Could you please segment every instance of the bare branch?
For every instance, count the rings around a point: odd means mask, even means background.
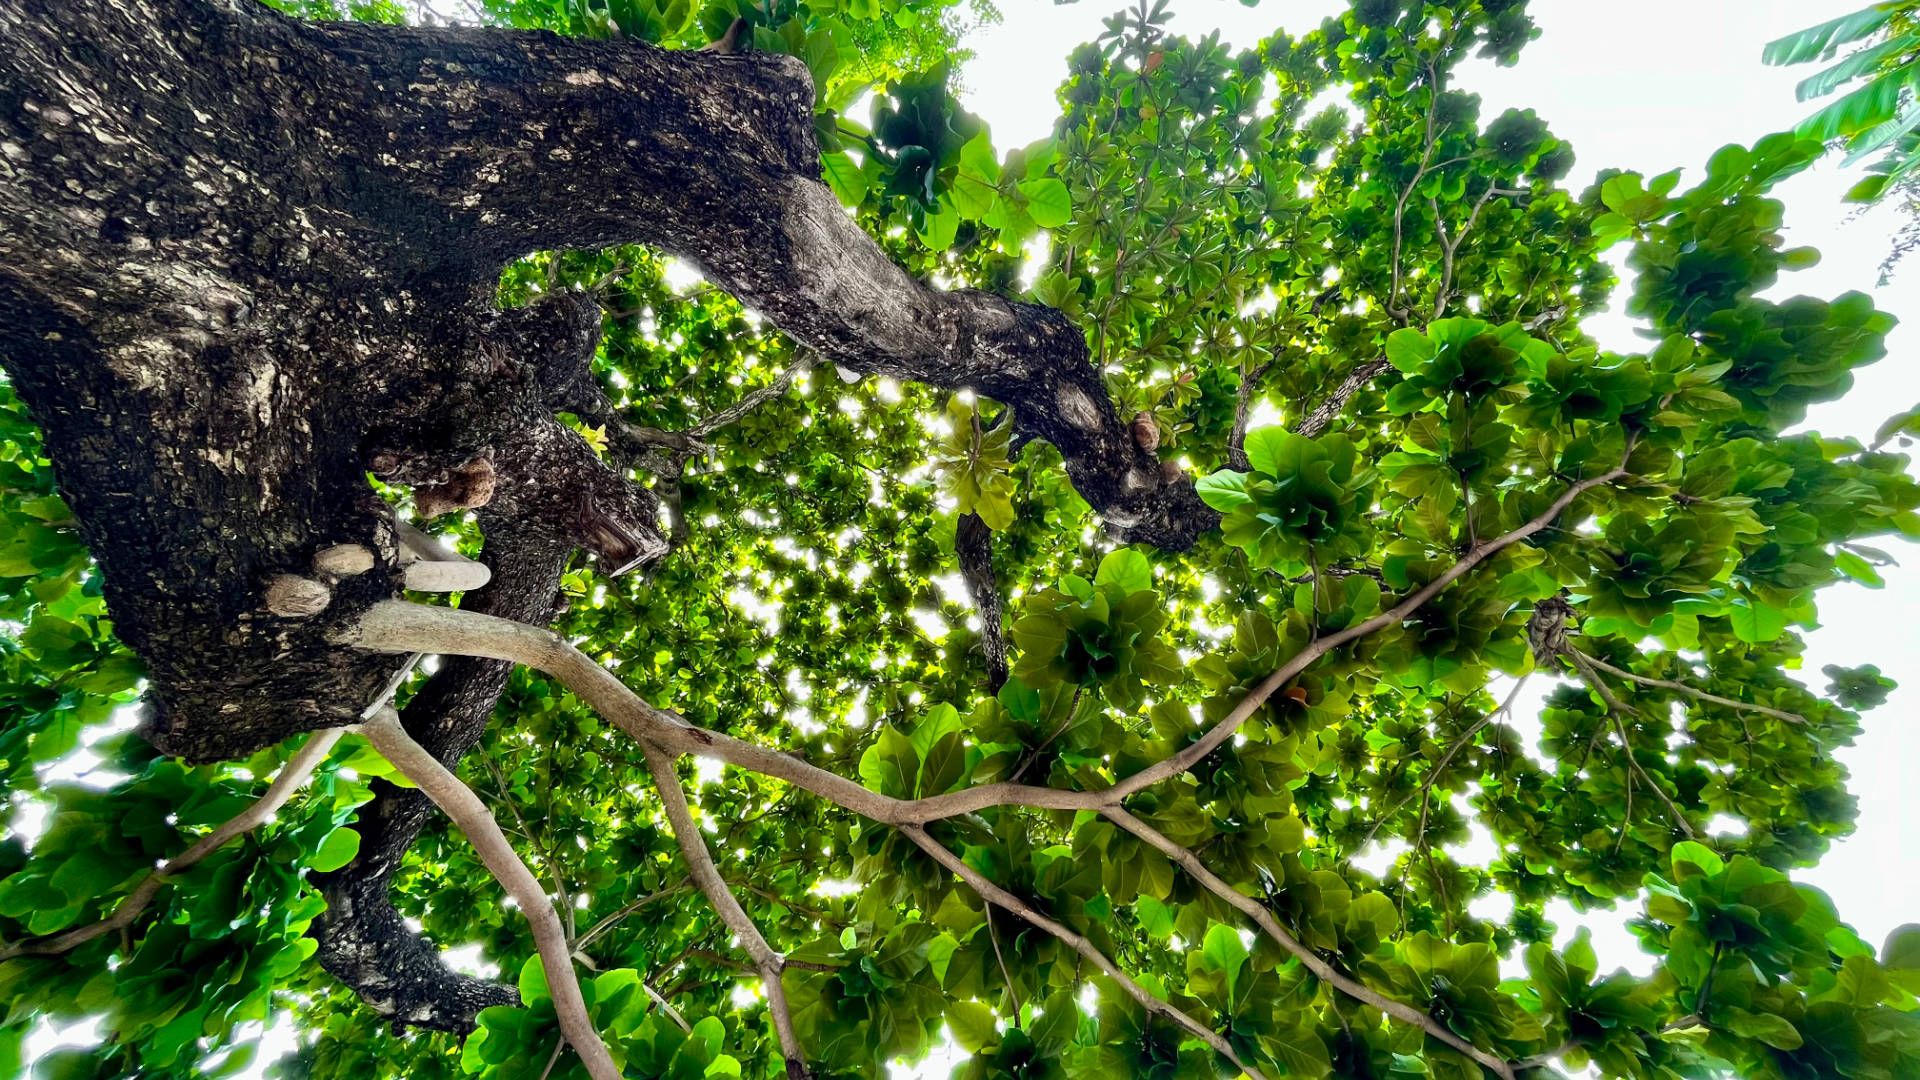
[[[1696,833],[1680,809],[1638,760],[1624,717],[1632,712],[1613,692],[1583,653],[1569,649],[1566,656],[1579,671],[1586,682],[1602,700],[1621,743],[1623,755],[1630,770],[1630,779],[1636,776],[1649,787],[1662,802],[1671,818],[1689,839],[1696,838]],[[1623,829],[1631,823],[1623,822]]]
[[[964,580],[980,621],[981,648],[985,659],[991,689],[997,692],[1008,678],[1008,648],[1003,625],[1002,603],[992,560],[992,530],[977,513],[961,514],[956,527],[955,550]]]
[[[648,981],[643,979],[641,983],[642,989],[653,1002],[659,1008],[685,1033],[691,1033],[692,1028],[681,1013]]]
[[[1427,815],[1427,800],[1432,788],[1453,758],[1482,730],[1499,716],[1509,713],[1520,691],[1531,672],[1519,678],[1500,706],[1473,724],[1452,743],[1437,762],[1428,769],[1416,791],[1409,793],[1376,820],[1361,847],[1371,843],[1380,828],[1414,798],[1419,797],[1422,801],[1421,822],[1415,835],[1424,835]]]
[[[1801,715],[1769,707],[1728,698],[1678,682],[1645,676],[1617,667],[1583,651],[1580,656],[1588,664],[1597,669],[1638,684],[1679,692],[1697,699],[1740,711],[1750,711],[1803,726],[1809,722]]]
[[[555,898],[567,924],[567,936],[570,942],[576,941],[571,913],[572,897],[566,886],[560,865],[545,842],[536,836],[512,797],[504,775],[485,748],[481,746],[477,755],[494,783],[501,803],[506,806],[519,827],[518,831],[537,852],[552,878]],[[576,943],[573,947],[576,952],[579,947]]]
[[[790,1080],[798,1080],[808,1074],[781,978],[786,959],[773,949],[721,876],[691,814],[680,779],[674,769],[674,755],[649,747],[645,757],[667,816],[694,881],[747,952],[763,982],[769,1009],[786,1063],[786,1072]]]
[[[1352,641],[1403,620],[1486,559],[1544,529],[1584,493],[1625,475],[1624,458],[1621,466],[1572,485],[1542,513],[1509,532],[1474,547],[1444,572],[1385,612],[1340,631],[1316,639],[1247,694],[1229,714],[1186,749],[1115,784],[1102,794],[1109,798],[1103,805],[1117,805],[1120,799],[1192,767],[1232,737],[1239,727],[1274,693],[1325,654]],[[928,802],[970,794],[966,790]]]
[[[1158,998],[1129,976],[1085,937],[1037,910],[966,863],[945,846],[934,840],[918,825],[901,826],[902,833],[971,887],[985,900],[1004,909],[1057,938],[1115,981],[1138,1003],[1149,1012],[1170,1020],[1203,1041],[1254,1080],[1264,1080],[1264,1075],[1256,1068],[1243,1062],[1223,1036],[1172,1005]]]
[[[712,414],[689,429],[689,435],[702,438],[736,422],[763,403],[783,396],[799,376],[810,370],[814,360],[812,352],[803,352],[768,386],[748,393],[735,403]]]
[[[1226,447],[1228,468],[1246,472],[1251,466],[1244,449],[1244,445],[1251,416],[1252,400],[1261,381],[1276,364],[1278,359],[1270,359],[1251,370],[1244,372],[1236,392],[1235,412]],[[1315,300],[1315,310],[1317,314],[1319,301]],[[1331,291],[1337,292],[1337,285]]]
[[[638,898],[621,907],[598,921],[579,937],[574,944],[575,953],[582,951],[598,938],[611,930],[623,920],[656,902],[672,897],[684,889],[684,884],[675,884]]]
[[[100,921],[61,933],[19,942],[0,951],[0,963],[24,955],[56,955],[131,925],[172,877],[179,875],[231,841],[259,826],[290,799],[308,780],[345,731],[337,728],[315,731],[289,759],[266,790],[256,801],[150,873]]]
[[[1513,1080],[1513,1068],[1509,1063],[1472,1045],[1430,1016],[1408,1004],[1390,999],[1348,975],[1343,974],[1288,932],[1264,905],[1240,892],[1207,868],[1193,851],[1173,841],[1120,807],[1110,807],[1101,812],[1110,820],[1176,862],[1206,888],[1251,919],[1277,943],[1323,981],[1353,999],[1372,1006],[1394,1018],[1423,1030],[1431,1037],[1474,1059],[1506,1080]]]
[[[570,958],[564,927],[543,887],[516,853],[483,802],[472,790],[406,733],[392,709],[384,709],[362,728],[379,752],[433,801],[468,839],[478,855],[526,916],[540,957],[560,1027],[594,1080],[620,1080],[621,1071],[614,1063],[588,1013]]]

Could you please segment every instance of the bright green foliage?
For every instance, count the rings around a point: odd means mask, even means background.
[[[1803,102],[1847,91],[1802,122],[1797,133],[1823,141],[1845,140],[1849,163],[1882,151],[1886,154],[1873,170],[1875,177],[1856,190],[1856,197],[1870,201],[1909,174],[1920,157],[1920,102],[1915,98],[1920,72],[1915,56],[1920,53],[1920,5],[1899,0],[1878,3],[1769,43],[1763,56],[1767,63],[1784,65],[1830,61],[1843,49],[1852,47],[1845,58],[1800,82],[1796,92]]]
[[[942,492],[954,500],[959,514],[977,513],[991,529],[1006,530],[1014,521],[1015,513],[1012,499],[1016,485],[1011,473],[1010,447],[1012,435],[1012,416],[1005,411],[993,427],[983,427],[977,408],[955,396],[948,404],[947,417],[953,431],[938,444],[934,458],[942,473]]]
[[[1140,706],[1147,686],[1171,682],[1179,664],[1171,647],[1159,635],[1167,620],[1161,596],[1152,586],[1148,560],[1136,551],[1122,549],[1105,556],[1092,583],[1077,575],[1067,575],[1058,587],[1035,593],[1025,604],[1026,613],[1013,624],[1013,639],[1022,656],[1013,673],[1035,686],[1056,683],[1079,687],[1097,684],[1112,704],[1128,710]]]
[[[1184,849],[1336,971],[1494,1059],[1638,1078],[1920,1076],[1920,930],[1900,930],[1877,955],[1793,875],[1849,830],[1856,809],[1835,756],[1894,685],[1876,666],[1799,670],[1825,587],[1879,583],[1893,540],[1920,537],[1920,490],[1901,451],[1797,430],[1812,405],[1845,395],[1893,323],[1864,296],[1772,299],[1815,254],[1785,247],[1775,185],[1817,158],[1819,141],[1781,134],[1713,154],[1699,183],[1607,171],[1585,192],[1562,188],[1574,151],[1528,111],[1487,118],[1453,73],[1472,56],[1519,63],[1535,29],[1520,0],[1367,0],[1308,33],[1278,33],[1243,50],[1169,35],[1164,10],[1137,5],[1072,53],[1051,138],[1005,148],[952,97],[962,12],[928,0],[488,1],[489,16],[516,25],[697,47],[745,16],[756,47],[801,55],[815,72],[823,176],[860,225],[914,276],[1047,302],[1081,326],[1123,417],[1145,410],[1223,521],[1188,553],[1113,546],[1045,443],[1015,444],[1001,406],[815,366],[689,461],[679,492],[688,538],[661,563],[617,580],[570,568],[556,629],[653,703],[906,800],[1000,782],[1097,791],[1185,750],[1303,650],[1321,649],[1191,768],[1127,798],[1126,811]],[[394,903],[437,942],[521,977],[525,1006],[487,1011],[472,1038],[398,1033],[316,967],[304,934],[320,903],[303,877],[347,858],[378,755],[351,737],[274,822],[166,886],[137,924],[64,954],[0,962],[0,1073],[10,1073],[32,1015],[106,1017],[104,1046],[42,1065],[45,1076],[203,1076],[245,1068],[263,1017],[301,1033],[281,1077],[538,1078],[559,1037],[526,927],[457,833],[432,825],[399,874]],[[701,765],[686,771],[704,836],[743,907],[782,953],[797,1032],[818,1077],[871,1077],[952,1037],[964,1079],[1230,1076],[1214,1051],[1053,935],[983,900],[905,835],[761,775]],[[124,733],[140,667],[114,639],[99,587],[23,409],[0,387],[0,620],[0,783],[47,824],[0,844],[0,939],[80,926],[106,912],[151,868],[255,797],[290,747],[240,762],[182,767]],[[635,746],[547,678],[516,671],[481,748],[459,765],[542,881],[563,885],[593,1016],[631,1077],[782,1076],[770,1020],[730,932],[690,883]],[[1078,936],[1268,1076],[1487,1076],[1457,1045],[1353,999],[1157,848],[1102,815],[996,806],[928,824],[933,840]],[[573,286],[597,288],[609,314],[596,371],[633,422],[682,430],[771,382],[796,359],[791,341],[654,252],[627,249],[534,254],[502,275],[503,306]],[[955,518],[987,520],[1013,648],[1013,678],[993,692],[956,578]],[[1557,948],[1552,901],[1637,913],[1652,975],[1607,974],[1582,934]],[[1580,328],[1616,285],[1602,252],[1625,244],[1643,352],[1605,351]],[[1646,684],[1534,650],[1528,623],[1564,602],[1566,646]],[[1534,739],[1495,703],[1522,674],[1550,687]],[[1228,445],[1243,387],[1265,411],[1235,472]],[[1328,648],[1444,577],[1431,600]],[[1330,399],[1339,405],[1311,437],[1295,430]],[[566,1053],[550,1076],[583,1075]]]
[[[1872,157],[1867,176],[1848,192],[1849,201],[1872,203],[1895,197],[1913,211],[1920,183],[1920,55],[1920,4],[1909,0],[1885,0],[1769,43],[1763,54],[1767,64],[1791,65],[1815,62],[1830,65],[1803,80],[1796,89],[1801,102],[1840,95],[1806,118],[1796,131],[1804,137],[1842,145],[1846,149],[1845,165]],[[1883,269],[1890,271],[1893,264],[1920,243],[1920,221],[1902,231]],[[1834,62],[1844,48],[1846,56]]]
[[[1296,435],[1279,428],[1262,428],[1249,433],[1245,447],[1253,471],[1245,473],[1222,469],[1197,485],[1204,501],[1224,514],[1222,539],[1246,552],[1253,565],[1295,575],[1322,563],[1360,554],[1368,540],[1365,516],[1370,500],[1370,473],[1357,469],[1354,443],[1340,434],[1318,440]]]
[[[581,979],[581,991],[594,1022],[610,1039],[610,1051],[626,1076],[639,1080],[699,1080],[710,1077],[742,1077],[740,1062],[723,1052],[726,1032],[720,1020],[707,1016],[684,1031],[655,1007],[643,988],[639,971],[621,967]],[[538,958],[530,956],[521,969],[517,983],[523,1006],[483,1009],[478,1029],[467,1039],[459,1059],[462,1073],[506,1080],[538,1080],[540,1076],[585,1077],[585,1071],[574,1060],[547,1073],[546,1058],[529,1048],[552,1046],[562,1038],[545,975]]]

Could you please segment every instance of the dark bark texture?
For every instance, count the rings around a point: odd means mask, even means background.
[[[963,578],[981,624],[981,647],[991,689],[996,692],[1003,686],[1009,675],[1008,647],[1003,625],[1003,607],[992,559],[992,531],[978,514],[969,513],[960,516],[957,521],[955,547]]]
[[[1128,435],[1076,328],[1057,312],[984,293],[934,291],[887,260],[820,182],[809,77],[800,61],[779,55],[670,52],[634,42],[583,42],[542,33],[301,23],[247,0],[0,0],[0,362],[45,430],[58,477],[103,571],[116,630],[149,664],[148,737],[165,752],[198,761],[239,756],[314,727],[354,723],[394,670],[394,658],[329,647],[328,632],[401,587],[395,520],[366,477],[411,486],[422,513],[477,508],[495,581],[465,603],[511,618],[547,623],[561,566],[577,546],[614,571],[664,554],[656,499],[594,454],[553,413],[605,409],[590,372],[600,312],[572,293],[503,313],[491,302],[501,265],[529,251],[643,242],[685,257],[795,338],[850,369],[977,391],[1014,407],[1022,437],[1052,441],[1076,487],[1119,538],[1183,549],[1217,517]],[[428,812],[418,794],[387,788],[363,814],[361,858],[329,879],[322,962],[398,1022],[461,1030],[505,992],[447,974],[428,945],[405,931],[386,896],[387,882]],[[452,660],[409,703],[405,726],[449,762],[477,740],[507,674],[503,664]],[[319,613],[267,609],[266,583],[292,573],[330,589]],[[341,579],[314,569],[315,553],[345,542],[373,551],[373,570]]]

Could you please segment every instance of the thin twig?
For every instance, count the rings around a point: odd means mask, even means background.
[[[643,990],[654,1004],[658,1007],[685,1033],[691,1033],[691,1026],[681,1013],[657,990],[647,980],[642,980],[641,985]]]
[[[511,795],[504,775],[484,747],[480,747],[476,756],[495,783],[500,802],[506,806],[518,826],[518,832],[536,851],[552,877],[556,900],[566,922],[568,941],[577,941],[571,913],[572,900],[564,882],[558,862],[552,855],[548,846],[536,837]]]
[[[985,921],[997,963],[1006,985],[1013,1007],[1014,1026],[1019,1027],[1022,1006],[1006,963],[990,910]]]
[[[1638,684],[1679,692],[1698,699],[1736,710],[1753,712],[1801,725],[1808,724],[1806,718],[1798,714],[1728,698],[1675,681],[1647,677],[1615,666],[1587,653],[1580,653],[1581,657],[1593,667]]]
[[[1426,823],[1425,799],[1435,782],[1455,756],[1484,728],[1503,714],[1509,714],[1518,694],[1532,673],[1528,672],[1520,677],[1498,708],[1481,718],[1449,746],[1440,760],[1427,771],[1419,788],[1405,796],[1377,820],[1360,846],[1364,848],[1373,841],[1380,827],[1416,796],[1423,799],[1420,827],[1416,835],[1424,835]]]
[[[684,890],[686,883],[677,883],[634,900],[599,920],[575,941],[574,948],[576,952],[583,950],[599,937],[611,930],[624,919],[654,903],[672,896]]]
[[[645,757],[666,814],[693,879],[748,954],[763,983],[769,1009],[786,1063],[786,1074],[795,1080],[808,1075],[803,1054],[780,977],[786,959],[774,950],[722,878],[690,812],[683,786],[674,767],[674,756],[648,746]]]
[[[1569,649],[1567,655],[1588,684],[1600,698],[1621,741],[1623,754],[1631,771],[1630,776],[1637,774],[1663,803],[1675,823],[1690,840],[1696,838],[1696,833],[1679,808],[1638,760],[1624,717],[1632,711],[1613,693],[1583,653]]]
[[[24,955],[57,955],[113,932],[128,929],[171,878],[181,874],[223,846],[262,824],[303,786],[345,732],[343,728],[318,730],[290,757],[264,793],[256,801],[188,847],[185,851],[153,870],[100,921],[57,934],[24,940],[0,950],[0,963]]]

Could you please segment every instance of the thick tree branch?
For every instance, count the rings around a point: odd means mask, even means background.
[[[0,949],[0,963],[23,955],[53,955],[63,953],[107,934],[130,927],[167,883],[234,839],[261,825],[304,785],[344,732],[338,729],[313,732],[284,765],[263,794],[248,807],[148,874],[106,917],[95,923],[57,934],[31,939]]]
[[[1259,383],[1277,363],[1277,359],[1269,359],[1249,371],[1244,372],[1236,391],[1235,411],[1227,442],[1227,467],[1242,472],[1250,470],[1251,466],[1245,452],[1244,445],[1250,423],[1253,399],[1258,391]]]
[[[1322,401],[1293,425],[1292,430],[1297,434],[1311,438],[1316,437],[1326,431],[1340,414],[1352,396],[1391,366],[1384,358],[1377,358],[1355,366]]]
[[[594,1080],[620,1080],[622,1072],[614,1063],[590,1017],[575,974],[564,929],[549,897],[517,854],[480,798],[402,728],[397,713],[385,708],[362,728],[376,749],[445,813],[473,845],[475,852],[526,916],[540,957],[560,1027]]]
[[[949,849],[933,839],[918,825],[901,826],[902,833],[967,884],[986,901],[1002,908],[1055,937],[1086,959],[1115,982],[1147,1012],[1166,1018],[1201,1040],[1254,1080],[1264,1080],[1264,1074],[1255,1067],[1242,1061],[1226,1038],[1169,1003],[1158,998],[1131,977],[1084,936],[1044,914],[967,864]]]
[[[1475,1060],[1505,1080],[1515,1080],[1512,1064],[1479,1048],[1456,1035],[1441,1022],[1410,1005],[1389,998],[1352,977],[1342,973],[1288,932],[1264,905],[1240,892],[1205,866],[1193,851],[1178,844],[1123,809],[1114,806],[1102,811],[1107,818],[1177,863],[1211,892],[1248,917],[1312,973],[1348,997],[1374,1007],[1396,1019],[1424,1030],[1429,1036]]]
[[[690,812],[680,780],[674,768],[674,756],[648,746],[646,760],[674,834],[693,879],[752,960],[755,971],[760,975],[789,1080],[800,1080],[809,1075],[782,982],[785,958],[774,950],[722,878]]]

